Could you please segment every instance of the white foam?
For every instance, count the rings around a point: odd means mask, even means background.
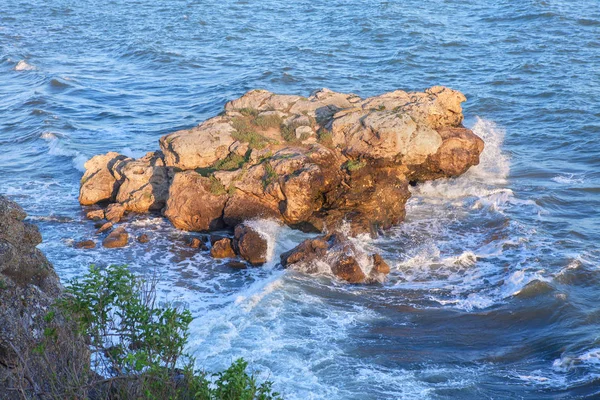
[[[86,172],[85,171],[84,165],[88,158],[82,154],[78,151],[66,148],[63,146],[62,142],[57,135],[49,132],[45,132],[40,136],[44,139],[48,141],[48,148],[49,146],[48,154],[56,156],[67,157],[71,158],[73,167],[82,172]]]
[[[48,140],[54,140],[58,138],[57,135],[51,132],[43,132],[40,136],[41,139]]]
[[[568,185],[576,184],[580,184],[585,182],[585,180],[582,174],[564,174],[562,175],[558,175],[552,178],[553,181],[557,183]]]
[[[24,60],[20,60],[16,65],[14,68],[15,71],[29,71],[37,69],[33,66],[29,64]]]

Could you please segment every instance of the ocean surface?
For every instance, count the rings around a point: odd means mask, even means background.
[[[194,316],[190,346],[201,367],[214,372],[243,356],[288,399],[600,399],[600,1],[522,0],[341,1],[123,0],[88,1],[64,0],[0,0],[0,192],[19,202],[44,234],[43,250],[64,280],[84,274],[89,264],[127,263],[136,272],[158,274],[161,298],[190,308]],[[76,198],[85,160],[110,149],[135,157],[157,148],[160,135],[192,126],[218,113],[226,102],[253,88],[304,95],[322,87],[369,96],[396,89],[419,90],[439,84],[463,91],[469,100],[464,105],[465,123],[487,142],[480,164],[458,179],[436,181],[413,188],[406,221],[378,239],[358,238],[362,248],[380,251],[393,270],[383,285],[346,285],[326,275],[310,276],[279,268],[278,255],[308,236],[266,220],[254,223],[270,239],[270,262],[262,268],[237,271],[185,247],[186,232],[178,232],[159,216],[133,217],[125,225],[134,235],[148,231],[154,239],[147,245],[133,244],[123,249],[76,250],[72,242],[94,236],[94,223],[85,218]]]

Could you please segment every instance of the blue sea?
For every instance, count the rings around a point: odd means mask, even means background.
[[[103,0],[0,0],[0,192],[21,203],[45,238],[40,247],[54,265],[63,282],[86,272],[88,265],[128,264],[134,272],[158,274],[161,299],[190,308],[194,316],[189,349],[197,358],[199,368],[216,372],[242,356],[287,399],[567,399],[600,398],[600,17],[599,0],[451,0],[363,1]],[[377,239],[359,238],[358,245],[381,253],[393,269],[383,285],[346,285],[326,276],[310,276],[280,268],[278,255],[309,236],[266,220],[254,223],[269,239],[270,260],[265,267],[238,271],[185,246],[189,233],[177,231],[158,215],[132,217],[124,224],[132,234],[149,233],[153,241],[120,249],[75,250],[73,242],[94,237],[94,222],[85,219],[77,198],[84,161],[96,154],[113,150],[134,157],[156,149],[161,135],[194,125],[220,112],[225,102],[253,88],[306,96],[321,87],[366,97],[397,89],[420,91],[436,84],[461,90],[469,100],[464,105],[465,124],[487,142],[480,164],[459,178],[426,183],[411,189],[406,221]]]

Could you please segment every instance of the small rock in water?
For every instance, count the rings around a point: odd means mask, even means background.
[[[267,242],[265,238],[252,228],[244,224],[240,224],[236,226],[234,234],[234,247],[237,253],[255,267],[263,264],[266,262],[267,250]]]
[[[235,257],[235,253],[232,246],[232,240],[229,238],[224,238],[215,242],[213,246],[210,251],[212,258],[230,258]]]
[[[110,204],[107,208],[105,212],[105,216],[108,221],[115,223],[119,222],[122,218],[126,210],[124,206],[120,204],[116,203],[112,204]]]
[[[142,234],[137,237],[137,241],[140,243],[147,243],[151,240],[150,239],[149,235],[145,234]]]
[[[103,246],[107,248],[117,248],[126,246],[128,242],[129,235],[123,227],[119,227],[112,232],[105,238],[103,242]]]
[[[96,247],[96,243],[92,240],[85,240],[75,243],[74,247],[80,249],[91,249]]]
[[[240,261],[232,260],[226,263],[227,266],[234,269],[245,269],[249,266],[245,263]]]
[[[104,210],[100,210],[102,209],[98,210],[95,210],[91,211],[86,214],[86,218],[91,219],[89,220],[97,221],[101,220],[105,218],[105,214]]]
[[[197,238],[191,238],[188,244],[190,248],[199,248],[202,242]]]
[[[96,233],[99,234],[109,230],[113,227],[113,223],[112,222],[108,222],[101,225],[101,226],[97,231]]]
[[[374,254],[372,255],[373,265],[373,272],[387,275],[390,271],[390,267],[383,259],[379,254]]]
[[[333,264],[331,269],[334,275],[350,283],[361,283],[365,281],[366,277],[355,257],[351,256],[343,256],[336,260]]]
[[[333,233],[312,239],[308,239],[301,243],[293,249],[281,255],[281,262],[284,267],[288,267],[292,266],[296,269],[309,273],[316,272],[315,266],[320,263],[329,265],[332,274],[341,279],[350,283],[365,283],[378,281],[382,281],[389,272],[390,268],[381,257],[379,254],[372,254],[373,268],[369,276],[366,275],[358,261],[363,253],[350,241],[344,235],[337,233]]]

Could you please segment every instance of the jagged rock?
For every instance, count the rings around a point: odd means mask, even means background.
[[[190,248],[199,249],[204,251],[208,250],[208,248],[202,239],[201,239],[197,237],[190,237],[188,243],[187,243]]]
[[[114,201],[122,179],[120,171],[124,161],[128,158],[115,152],[110,152],[103,155],[98,155],[93,157],[84,164],[86,171],[81,181],[79,200],[82,205],[90,205],[104,201]]]
[[[92,240],[83,240],[83,241],[76,242],[74,246],[75,248],[84,249],[91,249],[96,247],[96,243]]]
[[[109,230],[114,226],[113,222],[106,222],[100,226],[96,232],[98,234],[105,232]]]
[[[212,258],[230,258],[235,257],[235,253],[232,244],[232,240],[229,238],[224,238],[215,242],[212,247],[210,251]]]
[[[293,249],[281,255],[281,264],[287,268],[293,268],[308,273],[323,273],[323,268],[328,269],[330,273],[341,279],[350,283],[365,283],[383,279],[389,272],[389,266],[386,273],[385,263],[377,253],[368,257],[353,244],[350,240],[340,233],[333,233],[306,240]],[[370,265],[361,266],[361,260],[368,259]]]
[[[150,239],[149,235],[145,234],[140,234],[136,239],[138,242],[144,244],[144,243],[148,243],[150,240]]]
[[[248,220],[259,218],[277,219],[292,227],[308,231],[337,230],[347,220],[352,235],[367,233],[373,235],[402,221],[405,216],[405,203],[410,196],[409,183],[459,175],[478,163],[484,142],[462,125],[463,117],[461,103],[467,99],[459,92],[437,85],[422,92],[396,91],[365,99],[352,94],[337,93],[326,89],[316,91],[308,97],[275,94],[264,90],[253,90],[226,104],[224,112],[192,129],[179,131],[162,137],[159,142],[161,150],[136,160],[127,159],[115,153],[94,157],[86,166],[80,201],[84,204],[101,199],[119,203],[127,210],[141,212],[164,207],[164,214],[177,228],[192,231],[211,231],[235,226]]]
[[[169,181],[168,172],[163,159],[163,154],[158,151],[148,153],[142,158],[125,162],[121,170],[123,181],[120,186],[116,199],[116,201],[122,204],[128,211],[141,212],[146,212],[150,210],[159,210],[163,208],[167,199],[169,190]]]
[[[244,259],[254,266],[258,266],[264,264],[267,260],[267,254],[268,244],[266,239],[259,233],[248,225],[242,224],[236,226],[234,232],[234,240],[233,242],[235,251]]]
[[[35,398],[40,393],[48,391],[51,380],[59,385],[74,377],[76,372],[89,368],[89,349],[81,337],[76,334],[75,327],[68,324],[59,311],[51,319],[45,318],[52,306],[63,292],[60,281],[53,268],[46,258],[36,247],[41,241],[41,236],[36,226],[23,221],[26,215],[22,208],[16,203],[0,195],[0,398]],[[40,356],[34,351],[44,340],[44,332],[51,332],[59,339],[45,346],[44,357]],[[23,384],[22,371],[26,371],[27,383]],[[64,372],[72,373],[68,379]],[[53,389],[60,390],[60,386]]]
[[[390,273],[390,268],[389,266],[383,259],[379,254],[374,254],[372,255],[373,263],[373,268],[372,272],[373,272],[386,275]]]
[[[184,170],[209,167],[217,161],[226,157],[230,152],[230,148],[236,140],[231,135],[236,131],[226,118],[220,117],[216,117],[208,120],[196,127],[189,130],[183,130],[168,135],[161,138],[159,142],[161,149],[164,154],[165,164],[170,167],[175,167]]]
[[[105,217],[105,215],[104,210],[100,209],[101,210],[94,210],[87,213],[86,214],[86,218],[90,219],[94,221],[98,221],[104,219]]]
[[[119,227],[110,233],[103,241],[103,246],[107,248],[117,248],[126,246],[128,242],[129,236],[127,232],[123,227]]]
[[[114,224],[119,222],[121,220],[125,213],[126,209],[122,204],[117,203],[113,203],[108,206],[105,211],[105,218],[110,222]]]
[[[214,180],[204,177],[193,171],[183,171],[175,174],[174,178],[169,191],[169,195],[164,214],[173,224],[177,228],[189,231],[206,231],[219,229],[223,227],[223,211],[227,200],[227,196],[222,186]]]

